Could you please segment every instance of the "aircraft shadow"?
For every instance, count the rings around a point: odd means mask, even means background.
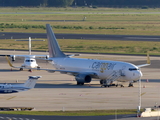
[[[81,85],[72,84],[68,83],[60,84],[49,84],[41,83],[37,83],[35,86],[35,88],[52,88],[50,89],[59,88],[84,88],[82,89],[87,88],[100,88],[101,86],[97,84],[96,86],[96,84],[92,85],[87,84]]]
[[[13,70],[9,69],[0,69],[0,72],[19,72],[21,70],[11,69]]]
[[[53,84],[39,83],[36,84],[35,88],[52,88],[50,89],[59,88],[84,88],[82,89],[87,88],[101,88],[101,85],[99,84],[87,84],[89,83],[82,85],[76,85],[76,81],[75,84],[68,83],[58,84]],[[160,81],[160,79],[143,79],[140,81],[145,82],[149,82],[154,83],[152,82],[157,83],[155,82],[159,83]],[[117,88],[114,86],[110,86],[110,88]],[[134,84],[137,82],[133,83]]]
[[[145,82],[154,82],[155,84],[155,82],[159,83],[160,81],[160,79],[143,79],[140,81]]]

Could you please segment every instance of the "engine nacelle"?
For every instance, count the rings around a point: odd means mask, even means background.
[[[14,60],[15,62],[15,55],[13,55],[11,57],[13,62]]]
[[[82,74],[78,74],[75,78],[77,82],[82,83],[90,83],[92,79],[90,75]]]
[[[49,55],[46,55],[46,59],[50,58],[49,57]]]

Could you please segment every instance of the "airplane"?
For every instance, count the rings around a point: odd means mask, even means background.
[[[30,89],[34,88],[35,85],[37,80],[38,80],[38,78],[42,77],[40,76],[29,76],[28,80],[23,84],[19,85],[13,84],[0,84],[0,94],[7,94],[20,92],[29,90]]]
[[[48,24],[46,24],[47,37],[48,41],[49,54],[49,58],[47,60],[53,65],[54,69],[47,69],[37,68],[37,70],[45,70],[52,73],[57,72],[61,72],[59,73],[75,76],[75,80],[77,81],[77,85],[84,85],[84,83],[89,83],[93,80],[91,79],[96,79],[100,80],[100,83],[102,87],[109,87],[114,84],[112,83],[116,81],[117,81],[116,87],[119,86],[118,82],[129,82],[129,87],[133,86],[133,82],[135,82],[139,80],[142,76],[142,73],[140,69],[142,67],[150,65],[150,59],[148,53],[147,56],[147,63],[145,64],[139,65],[135,65],[131,63],[120,61],[102,60],[90,59],[78,58],[74,58],[70,57],[62,52],[57,41],[53,31],[52,30],[51,26]],[[11,65],[10,61],[7,62]],[[123,87],[123,85],[119,85],[122,87]]]
[[[35,58],[37,57],[42,58],[48,59],[47,58],[50,56],[46,55],[31,55],[31,38],[30,36],[28,41],[29,41],[28,47],[29,49],[29,54],[27,55],[0,55],[1,56],[7,56],[11,57],[12,61],[15,61],[15,58],[18,57],[24,57],[25,59],[24,58],[24,63],[19,67],[18,67],[11,65],[10,66],[14,68],[19,68],[21,72],[24,68],[28,68],[31,73],[31,68],[40,68],[40,67],[37,63]],[[15,40],[18,41],[27,41],[25,40]],[[37,39],[36,41],[38,41]]]

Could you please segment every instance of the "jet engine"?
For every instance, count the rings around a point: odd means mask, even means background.
[[[90,75],[82,74],[78,74],[75,78],[77,82],[77,84],[82,84],[91,82],[92,79]]]
[[[12,61],[15,61],[15,55],[12,55],[11,57]]]
[[[46,59],[50,58],[49,57],[49,55],[46,55]]]

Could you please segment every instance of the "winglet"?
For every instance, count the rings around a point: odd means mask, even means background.
[[[149,53],[147,53],[147,64],[151,64],[150,60]]]
[[[149,53],[147,53],[147,63],[146,64],[138,65],[136,66],[139,68],[147,66],[151,64],[150,60]]]
[[[8,63],[11,67],[14,67],[11,63],[8,57],[6,56],[5,56]]]

